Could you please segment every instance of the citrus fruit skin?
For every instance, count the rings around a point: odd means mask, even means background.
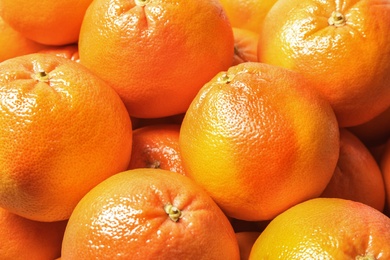
[[[369,121],[359,125],[351,127],[347,129],[357,136],[366,146],[370,148],[376,146],[386,143],[386,141],[390,139],[390,105],[386,110]]]
[[[20,33],[12,28],[9,24],[5,23],[0,15],[0,47],[1,45],[0,54],[0,62],[1,62],[7,59],[22,55],[33,53],[45,48],[46,46],[33,41],[25,37]]]
[[[62,45],[74,43],[78,42],[81,25],[85,12],[92,0],[59,0],[55,1],[45,0],[37,1],[15,0],[0,0],[0,16],[13,28],[27,38],[36,42],[47,45]]]
[[[179,145],[180,125],[178,124],[166,124],[163,123],[159,124],[149,125],[138,128],[133,131],[132,152],[128,169],[143,168],[155,168],[167,170],[185,175],[185,172],[183,168]]]
[[[379,211],[365,204],[353,201],[335,198],[317,198],[298,204],[282,213],[272,220],[253,245],[249,260],[261,259],[374,259],[389,259],[390,255],[390,219]]]
[[[335,111],[340,126],[345,127],[358,125],[367,122],[387,109],[390,104],[390,90],[389,86],[390,78],[390,65],[388,61],[390,57],[390,2],[386,0],[349,0],[342,2],[336,1],[300,0],[282,0],[276,2],[267,15],[262,26],[258,48],[259,61],[295,70],[302,73],[315,84],[316,89],[326,97]]]
[[[30,219],[41,221],[55,221],[67,219],[82,196],[98,183],[110,176],[127,169],[131,154],[132,132],[131,120],[123,103],[117,93],[104,82],[81,65],[69,59],[47,54],[31,54],[14,58],[0,63],[0,167],[2,171],[0,178],[0,206],[14,213]]]
[[[365,145],[351,132],[344,128],[340,128],[340,149],[338,163],[331,180],[322,194],[321,197],[330,197],[348,199],[364,203],[380,211],[383,211],[385,203],[385,197],[386,195],[383,178],[380,168],[374,157]]]
[[[27,38],[45,45],[63,45],[77,42],[82,22],[85,12],[92,0],[58,0],[54,1],[48,0],[33,1],[21,0],[0,0],[0,16],[13,28]]]
[[[255,33],[258,33],[265,18],[267,14],[277,0],[239,0],[241,1],[233,0],[220,0],[221,3],[226,11],[228,17],[233,27],[249,30]]]
[[[240,259],[242,260],[246,260],[248,259],[253,245],[261,233],[262,232],[252,231],[244,231],[242,232],[236,232],[236,236],[239,244],[240,252]]]
[[[187,111],[182,123],[179,142],[186,174],[206,190],[228,216],[239,219],[256,221],[271,219],[294,204],[320,195],[330,180],[337,162],[339,151],[339,131],[336,118],[329,103],[308,87],[306,81],[297,73],[278,67],[266,64],[246,62],[232,67],[226,72],[221,72],[202,88]]]
[[[61,248],[64,232],[68,221],[48,222],[40,222],[27,219],[12,213],[0,207],[0,253],[1,259],[7,260],[15,259],[13,260],[32,259],[54,259],[60,256],[61,252]]]
[[[80,62],[79,61],[78,44],[76,43],[72,44],[71,44],[59,46],[49,46],[39,51],[39,53],[53,54],[62,57],[67,58],[76,62]]]
[[[380,162],[380,166],[384,180],[386,192],[386,201],[385,210],[386,214],[390,217],[390,138],[384,145],[384,150],[382,155],[379,161]]]
[[[198,90],[219,71],[226,70],[232,63],[234,48],[234,42],[232,28],[219,1],[215,0],[200,0],[196,1],[176,0],[167,1],[159,0],[152,0],[144,1],[144,6],[136,3],[140,1],[114,0],[97,0],[92,2],[85,15],[80,34],[79,48],[80,62],[112,86],[119,94],[126,105],[131,116],[143,118],[165,117],[185,112]]]
[[[259,34],[248,30],[233,27],[234,41],[234,57],[233,61],[232,66],[237,65],[244,62],[258,62],[257,51],[257,47],[259,38]]]
[[[98,258],[107,259],[168,259],[173,256],[179,259],[239,259],[238,243],[230,222],[213,200],[197,185],[193,181],[182,175],[165,170],[144,168],[126,171],[115,175],[102,182],[89,192],[78,204],[69,220],[65,233],[62,249],[62,259],[94,259]],[[167,205],[173,206],[172,210],[179,214],[167,213]]]

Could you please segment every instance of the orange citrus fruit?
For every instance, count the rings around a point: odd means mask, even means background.
[[[386,193],[386,203],[385,210],[389,217],[390,217],[390,139],[386,142],[385,146],[384,151],[380,160],[380,166],[383,176],[385,185]]]
[[[142,127],[134,130],[133,133],[132,150],[131,157],[128,169],[143,168],[157,168],[179,173],[185,175],[182,162],[179,146],[180,124],[157,124]]]
[[[379,211],[363,203],[337,198],[316,198],[296,205],[282,213],[272,220],[253,245],[249,259],[253,260],[264,259],[349,259],[361,260],[390,259],[390,219]]]
[[[352,127],[348,128],[351,132],[355,134],[366,146],[371,147],[379,145],[385,143],[390,137],[390,106],[386,110],[369,121],[365,123]]]
[[[340,149],[338,163],[332,178],[326,188],[320,197],[330,197],[346,199],[357,201],[368,205],[375,208],[380,211],[383,211],[385,203],[385,191],[383,178],[378,164],[373,156],[365,145],[352,133],[346,129],[340,129]]]
[[[0,167],[2,171],[0,178],[0,206],[16,214],[38,221],[55,221],[67,219],[82,196],[98,183],[110,176],[126,169],[130,160],[132,133],[130,118],[122,101],[113,89],[81,65],[68,59],[48,54],[31,54],[6,60],[0,64]]]
[[[258,33],[261,27],[263,21],[268,12],[277,0],[220,0],[221,4],[222,4],[233,27],[235,27],[253,31],[253,32]]]
[[[262,232],[250,231],[244,231],[242,232],[237,232],[236,235],[239,247],[240,253],[240,260],[248,260],[253,245],[261,233]]]
[[[79,35],[81,25],[85,12],[92,0],[58,0],[54,1],[48,0],[33,1],[23,0],[0,0],[0,16],[13,28],[24,36],[32,40],[43,44],[52,45],[63,45],[77,42]]]
[[[181,113],[179,114],[173,115],[165,117],[149,118],[141,118],[131,117],[132,121],[133,130],[146,126],[160,124],[176,124],[181,125],[182,120],[183,120],[185,113]]]
[[[386,150],[386,146],[387,142],[383,142],[383,143],[378,145],[372,146],[367,147],[372,155],[378,164],[381,160],[383,155]],[[390,138],[388,139],[389,141],[390,139]]]
[[[179,259],[239,259],[239,251],[238,244],[234,231],[227,218],[221,210],[203,189],[187,177],[166,170],[141,168],[127,171],[115,175],[100,183],[85,196],[76,207],[69,220],[64,237],[61,256],[62,260],[77,259],[168,259],[173,257]]]
[[[329,103],[320,97],[298,73],[283,68],[261,63],[246,62],[232,67],[227,71],[219,73],[201,89],[188,109],[182,123],[179,140],[185,173],[206,190],[228,216],[239,219],[256,221],[270,219],[297,203],[320,195],[330,180],[337,162],[339,151],[339,131],[335,115]]]
[[[12,213],[0,207],[0,258],[5,260],[40,259],[54,259],[60,256],[63,237],[67,221],[51,222],[40,222],[27,219]]]
[[[19,56],[36,52],[47,47],[46,45],[40,44],[25,37],[20,33],[16,31],[10,26],[4,22],[0,15],[0,62],[13,57]]]
[[[179,0],[166,1],[160,0],[94,0],[88,9],[85,15],[80,34],[79,48],[80,62],[111,85],[118,92],[128,109],[130,115],[135,117],[146,118],[164,117],[184,113],[200,88],[217,73],[228,68],[232,63],[234,48],[234,42],[232,29],[223,9],[218,0],[199,0],[195,1]]]
[[[314,83],[313,85],[332,105],[341,127],[353,126],[367,122],[387,109],[390,104],[390,61],[390,1],[384,0],[360,0],[332,1],[296,0],[278,0],[271,9],[264,20],[260,35],[258,51],[259,61],[280,66],[298,71]]]
[[[78,47],[77,43],[75,44],[71,44],[60,46],[51,46],[47,48],[45,48],[39,51],[39,53],[54,54],[54,55],[62,57],[67,58],[76,62],[79,62],[79,58]]]
[[[233,66],[245,62],[257,62],[258,60],[257,54],[257,50],[259,34],[248,30],[237,28],[232,28],[234,36],[234,51]]]

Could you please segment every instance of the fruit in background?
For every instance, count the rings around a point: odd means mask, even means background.
[[[94,186],[108,177],[126,169],[130,160],[132,133],[130,118],[122,101],[114,90],[81,65],[68,59],[47,54],[31,54],[14,58],[0,63],[0,167],[2,171],[0,178],[0,206],[14,213],[30,219],[41,221],[55,221],[67,219],[79,200]]]
[[[182,123],[179,140],[183,163],[186,174],[204,188],[229,217],[246,220],[255,221],[271,219],[293,205],[321,194],[332,177],[337,162],[339,151],[339,131],[335,115],[329,103],[320,97],[298,73],[282,68],[266,64],[246,62],[232,67],[226,72],[221,72],[201,89],[188,109]]]
[[[131,117],[132,121],[133,130],[146,126],[160,124],[176,124],[181,125],[181,123],[183,119],[185,114],[183,113],[179,114],[165,117],[153,118],[141,118]]]
[[[112,86],[120,95],[132,117],[148,118],[165,117],[185,112],[198,90],[219,71],[226,70],[232,63],[234,48],[234,42],[232,28],[218,0],[199,0],[195,1],[179,0],[170,1],[154,0],[138,1],[112,0],[94,0],[88,9],[85,15],[80,34],[79,48],[80,62]]]
[[[182,162],[179,146],[180,124],[155,124],[157,125],[144,126],[133,131],[132,153],[128,169],[143,168],[157,168],[167,170],[185,175]]]
[[[276,259],[390,259],[390,219],[379,211],[365,204],[353,201],[335,198],[317,198],[296,205],[282,213],[272,220],[253,245],[249,259],[267,259],[271,260]]]
[[[370,152],[373,156],[378,164],[379,164],[386,149],[386,143],[388,142],[384,142],[384,143],[374,146],[368,147],[368,148]]]
[[[251,249],[253,245],[261,233],[252,231],[253,232],[247,231],[243,232],[240,232],[236,233],[237,240],[239,245],[240,253],[240,260],[248,260],[250,255]]]
[[[245,62],[257,62],[258,60],[257,54],[257,50],[259,34],[248,30],[237,28],[233,28],[234,40],[234,49],[233,66]]]
[[[16,31],[6,23],[4,21],[0,15],[0,62],[10,58],[14,58],[14,57],[32,53],[36,52],[47,47],[46,45],[40,44],[24,37],[22,34]]]
[[[25,0],[0,0],[0,16],[13,28],[24,36],[34,41],[48,45],[63,45],[77,42],[79,35],[81,25],[85,12],[92,0],[58,0],[54,1],[48,0],[33,1]]]
[[[385,111],[380,114],[369,121],[360,125],[348,128],[351,132],[355,134],[367,147],[371,147],[379,145],[385,143],[390,137],[390,105]],[[390,88],[390,82],[389,85]]]
[[[68,44],[70,45],[58,46],[51,46],[40,51],[39,52],[39,53],[54,54],[54,55],[62,57],[67,58],[76,62],[80,62],[79,61],[78,44]]]
[[[62,249],[62,260],[73,259],[168,259],[173,257],[179,259],[239,259],[239,251],[238,244],[234,231],[227,218],[220,209],[201,187],[187,177],[161,169],[135,169],[117,174],[100,183],[85,196],[76,207],[70,218],[65,232]]]
[[[386,144],[385,149],[382,155],[380,162],[380,168],[381,168],[384,180],[386,192],[386,201],[385,212],[389,217],[390,219],[390,139],[389,139]]]
[[[234,230],[236,233],[243,232],[262,232],[269,222],[271,220],[261,221],[247,221],[239,219],[231,218],[232,217],[229,218],[231,225],[232,225]]]
[[[253,32],[258,33],[261,27],[263,21],[268,12],[277,0],[239,0],[241,1],[233,0],[220,0],[221,4],[222,4],[233,27],[235,27],[253,31]]]
[[[390,103],[390,90],[389,86],[390,78],[390,2],[386,0],[354,0],[342,1],[284,0],[279,0],[273,6],[264,20],[260,35],[258,50],[259,61],[266,63],[280,66],[298,71],[313,82],[317,90],[324,95],[334,108],[340,127],[346,127],[358,125],[367,122],[387,109]]]
[[[0,207],[0,255],[1,259],[12,259],[16,260],[29,259],[53,259],[60,256],[62,241],[67,221],[53,222],[40,222],[29,220],[14,214]]]
[[[364,203],[380,211],[383,211],[385,203],[385,191],[383,178],[378,164],[373,156],[365,145],[352,133],[346,129],[340,129],[340,151],[337,166],[332,178],[326,188],[320,197],[327,197],[347,199]]]

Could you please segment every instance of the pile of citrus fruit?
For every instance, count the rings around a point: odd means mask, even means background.
[[[103,259],[203,259],[207,260],[308,259],[390,259],[390,0],[313,1],[309,0],[64,0],[51,1],[0,0],[0,259],[74,260]]]

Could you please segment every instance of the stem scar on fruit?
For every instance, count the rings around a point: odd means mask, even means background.
[[[333,11],[330,18],[328,19],[328,23],[330,26],[334,26],[339,27],[345,25],[346,21],[346,20],[345,16],[341,13],[337,11]]]
[[[48,82],[49,80],[48,74],[44,71],[40,71],[36,73],[33,76],[34,79],[40,82]]]
[[[233,79],[234,77],[235,76],[227,73],[223,73],[217,80],[219,82],[227,84],[231,82]]]
[[[169,203],[165,205],[164,208],[165,213],[168,214],[169,217],[172,221],[177,222],[182,216],[182,212],[176,207]]]

